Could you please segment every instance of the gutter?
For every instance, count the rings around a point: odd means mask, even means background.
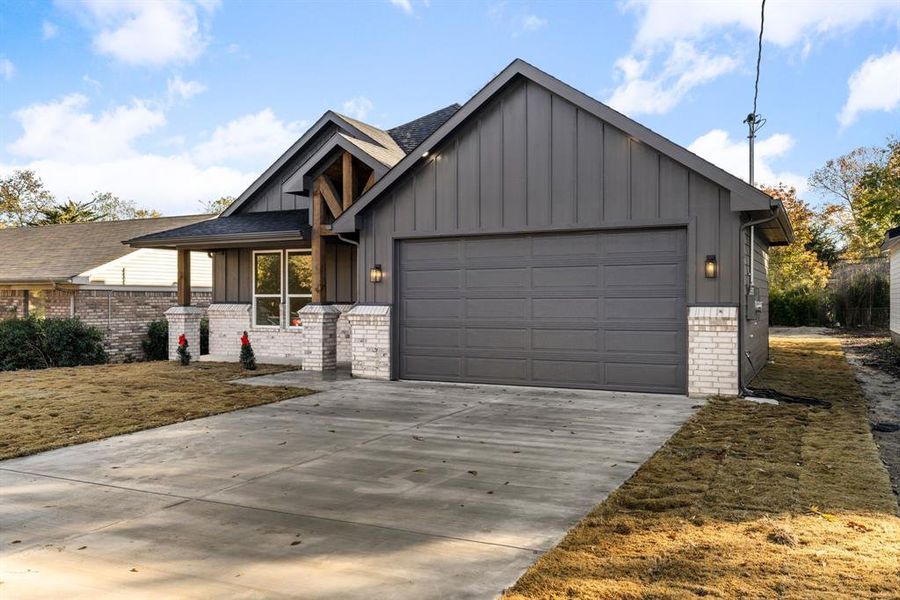
[[[741,289],[742,293],[741,306],[744,310],[740,311],[738,327],[738,388],[741,396],[749,396],[753,395],[744,385],[742,376],[743,360],[745,356],[752,366],[752,359],[748,351],[743,350],[743,332],[746,320],[747,299],[753,291],[755,283],[754,268],[755,246],[755,226],[767,223],[778,218],[778,207],[770,208],[772,215],[741,224],[739,231],[740,244],[739,258],[742,271],[745,264],[743,260],[745,249],[743,238],[746,229],[750,227],[750,261],[749,266],[750,284],[745,287],[745,279],[741,276]]]

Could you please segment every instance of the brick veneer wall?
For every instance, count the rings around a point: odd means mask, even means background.
[[[23,317],[25,312],[25,307],[24,294],[22,290],[0,290],[0,320],[12,318]]]
[[[380,379],[391,379],[391,356],[390,335],[391,307],[384,305],[357,305],[347,314],[351,330],[352,374],[357,377]]]
[[[77,291],[75,302],[75,316],[88,324],[96,327],[105,333],[105,344],[112,362],[144,359],[141,344],[146,335],[148,325],[150,321],[164,318],[165,311],[178,304],[175,291],[113,290],[82,290]],[[211,300],[211,292],[192,292],[192,305],[204,309],[208,306]],[[192,348],[194,356],[199,356],[199,346]]]
[[[300,364],[302,354],[302,329],[298,330],[252,327],[250,320],[251,304],[212,304],[208,310],[210,333],[210,355],[221,360],[238,360],[240,355],[240,336],[246,330],[257,359],[273,358],[286,359]]]
[[[738,307],[690,307],[688,317],[688,380],[689,396],[734,395],[738,394]]]
[[[339,310],[341,314],[337,322],[337,355],[337,364],[349,364],[351,361],[351,335],[350,322],[346,315],[353,308],[353,304],[334,304],[333,306]]]
[[[163,318],[166,310],[177,305],[175,290],[154,290],[79,289],[75,290],[43,290],[47,318],[67,318],[71,316],[72,300],[74,295],[74,316],[89,325],[96,327],[104,334],[105,346],[112,362],[144,359],[141,343],[145,338],[149,321]],[[23,317],[25,312],[24,295],[23,290],[2,290],[0,294],[0,318]],[[204,309],[210,304],[211,292],[195,291],[192,295],[192,304]],[[199,348],[193,348],[193,353],[199,356]]]

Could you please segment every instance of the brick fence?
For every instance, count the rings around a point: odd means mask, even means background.
[[[146,335],[148,325],[152,320],[163,319],[166,310],[177,304],[175,290],[121,289],[44,290],[43,294],[47,318],[64,318],[75,316],[86,324],[96,327],[105,335],[105,347],[112,363],[144,359],[141,344]],[[25,313],[25,293],[21,290],[0,290],[0,319],[22,317]],[[195,291],[192,295],[192,305],[206,309],[211,301],[211,292]]]

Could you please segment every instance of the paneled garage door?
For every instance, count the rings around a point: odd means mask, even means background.
[[[413,379],[682,393],[686,386],[686,235],[684,229],[672,229],[412,240],[399,242],[399,377]]]

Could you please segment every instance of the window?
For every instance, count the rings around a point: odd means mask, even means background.
[[[254,253],[254,271],[253,322],[255,326],[270,327],[281,327],[282,281],[282,251],[261,251]]]
[[[287,273],[287,288],[288,326],[297,327],[303,325],[297,312],[311,300],[312,261],[310,251],[287,251],[286,269]]]
[[[295,328],[303,326],[297,311],[311,301],[312,262],[310,250],[254,251],[253,312],[253,325],[260,327],[283,327]],[[286,314],[286,318],[282,320],[282,314]]]
[[[30,290],[25,292],[27,302],[26,311],[26,315],[33,316],[40,319],[46,318],[47,314],[47,301],[46,292],[43,290]]]

